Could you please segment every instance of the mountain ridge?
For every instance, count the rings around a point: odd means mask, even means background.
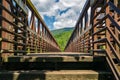
[[[66,45],[69,38],[70,38],[72,31],[73,33],[74,27],[70,28],[65,28],[53,30],[51,31],[55,39],[58,43],[60,47],[61,50],[63,51]]]

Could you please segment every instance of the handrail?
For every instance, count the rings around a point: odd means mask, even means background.
[[[48,28],[37,10],[32,3],[31,0],[20,0],[20,4],[18,0],[2,0],[2,2],[0,2],[0,9],[2,13],[0,13],[0,47],[0,56],[2,56],[6,53],[8,53],[5,55],[9,56],[8,54],[13,55],[26,55],[28,53],[33,53],[50,52],[54,52],[60,51],[60,49],[58,43],[56,41]],[[32,12],[32,15],[30,15],[24,11],[26,8],[28,12],[29,11]],[[26,7],[25,8],[25,9],[22,8]],[[29,18],[30,17],[32,18]],[[36,24],[37,23],[39,24]]]
[[[120,14],[120,10],[111,2],[109,0],[108,5],[114,9],[114,11],[115,11],[119,14]]]
[[[110,15],[108,15],[108,16],[111,21],[115,26],[118,30],[120,30],[120,26],[114,21]]]
[[[116,67],[115,64],[112,59],[111,55],[109,53],[111,52],[107,51],[107,50],[106,48],[106,53],[109,60],[106,61],[109,63],[109,64],[114,75],[116,79],[117,80],[119,80],[120,79],[120,75],[119,71]],[[108,39],[106,37],[106,41],[111,49],[114,55],[120,64],[120,57],[119,53],[118,55],[116,51]],[[110,20],[113,25],[114,23],[114,25],[120,32],[120,26],[115,22],[117,21],[113,21],[115,20],[108,14],[100,21],[107,19],[108,17],[109,19]],[[120,45],[120,41],[116,38],[114,34],[110,29],[111,28],[107,26],[107,29],[111,35],[118,45],[119,47]],[[111,6],[112,4],[112,7],[117,8],[110,2],[107,3],[109,4],[110,3]],[[119,12],[119,11],[115,9],[118,14]],[[97,23],[96,23],[95,27],[98,23],[99,23],[101,22],[99,22]],[[106,7],[107,7],[107,6],[106,5]]]
[[[95,19],[107,6],[108,6],[112,7],[114,10],[115,11],[119,14],[120,14],[120,10],[111,2],[109,0],[109,2],[105,4],[99,12],[97,12],[97,14],[92,18]]]
[[[108,26],[107,28],[109,32],[112,36],[118,45],[120,46],[120,41],[118,40]],[[120,26],[114,21],[110,15],[108,15],[108,17],[118,30],[119,29],[120,29]],[[120,30],[119,30],[119,31],[120,31]]]
[[[35,7],[30,0],[26,0],[28,6],[32,9],[35,14],[40,20],[49,33],[57,45],[58,47],[59,45],[58,44],[54,38],[52,34],[49,30],[42,18]]]
[[[120,55],[118,55],[116,51],[108,39],[105,39],[108,41],[106,41],[113,52],[114,55],[117,59],[119,63],[120,61]]]
[[[120,57],[119,53],[116,52],[116,51],[109,40],[106,38],[104,39],[106,39],[105,43],[106,41],[109,46],[110,49],[107,49],[106,50],[107,57],[106,58],[109,65],[114,75],[116,80],[119,80],[120,79],[120,75],[119,71],[116,67],[114,61],[113,62],[112,58],[110,54],[110,51],[107,51],[111,49],[111,50],[116,58],[119,64],[120,62]],[[120,31],[120,27],[112,17],[108,14],[105,14],[107,15],[94,25],[95,28],[98,24],[102,23],[103,20],[109,19],[110,21],[118,31]],[[114,40],[117,44],[119,46],[120,46],[120,42],[116,37],[112,31],[109,26],[106,26],[106,29],[110,34]],[[108,6],[112,7],[114,10],[115,11],[119,14],[120,14],[120,13],[119,9],[110,2],[106,3],[106,5],[104,7],[104,8]],[[101,12],[97,12],[99,13],[95,15],[94,18],[94,19],[100,14],[103,9],[103,8],[99,11]]]
[[[108,13],[107,15],[94,25],[93,28],[97,25],[99,24],[104,20],[108,18],[110,19],[108,20],[112,21],[110,22],[114,24],[116,28],[120,31],[120,27]],[[115,36],[114,34],[113,36],[113,32],[109,29],[111,28],[107,27],[108,30],[117,43],[120,47],[120,42]],[[95,33],[94,32],[94,34],[95,34]]]
[[[117,21],[119,21],[114,19],[116,19],[115,15],[112,15],[113,12],[110,12],[110,8],[112,8],[114,10],[114,14],[119,15],[120,15],[120,11],[113,3],[109,1],[102,6],[101,5],[101,10],[99,10],[99,12],[96,11],[100,6],[96,4],[93,4],[92,7],[93,12],[90,13],[94,14],[90,16],[91,21],[90,25],[92,26],[90,28],[90,26],[85,29],[83,31],[83,23],[82,21],[85,16],[86,18],[86,14],[85,12],[86,10],[86,13],[90,6],[88,8],[89,3],[86,3],[88,4],[87,6],[85,5],[81,13],[77,23],[76,22],[75,28],[65,48],[65,51],[80,52],[86,52],[86,51],[93,54],[93,56],[98,54],[99,53],[106,53],[106,59],[116,80],[119,80],[120,78],[120,74],[113,60],[112,56],[113,55],[119,64],[120,62],[120,41],[118,37],[120,30],[120,26]],[[98,16],[102,14],[100,13],[104,13],[105,14],[100,20]],[[84,20],[84,25],[87,24],[86,20],[85,22]],[[87,1],[89,2],[89,0]],[[102,2],[101,4],[103,4]],[[114,45],[113,43],[114,41]],[[101,48],[102,46],[102,50]],[[112,55],[110,55],[111,53]],[[106,13],[105,12],[106,10]],[[113,31],[114,30],[116,31]]]
[[[76,23],[75,28],[72,33],[69,40],[68,41],[64,50],[65,50],[70,42],[70,41],[72,37],[73,36],[78,24],[79,24],[80,21],[83,16],[84,12],[85,14],[86,9],[90,8],[89,7],[88,5],[90,4],[90,0],[87,0],[81,12],[77,22]]]
[[[106,53],[107,57],[106,58],[109,65],[116,79],[117,80],[119,80],[120,79],[120,75],[119,71],[115,65],[113,61],[111,55],[110,57],[109,51],[106,50]]]

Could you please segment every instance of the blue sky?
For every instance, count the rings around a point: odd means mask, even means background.
[[[63,28],[70,27],[74,27],[78,18],[80,14],[80,12],[82,9],[86,0],[31,0],[32,2],[35,6],[44,20],[44,21],[50,30],[58,29]]]

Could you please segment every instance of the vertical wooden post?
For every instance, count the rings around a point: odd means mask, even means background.
[[[86,41],[87,40],[89,39],[85,37],[89,34],[88,33],[88,30],[85,34],[84,38],[86,39],[84,39],[85,41],[85,46],[83,47],[85,47],[84,50],[86,53],[88,50],[88,48],[86,46],[88,46],[87,43],[88,45],[88,41]],[[88,13],[86,9],[85,16],[85,26],[84,30],[86,30],[88,27]]]
[[[1,30],[2,26],[2,19],[0,19],[0,68],[1,70],[2,62],[2,28]],[[2,9],[0,9],[0,15],[2,15]],[[2,4],[2,0],[0,0],[1,5]]]
[[[26,18],[25,16],[24,22],[27,26],[25,26],[23,27],[25,31],[23,34],[23,36],[26,38],[23,40],[23,44],[24,43],[26,44],[24,45],[22,50],[26,52],[23,53],[23,55],[26,55],[27,54],[26,50],[27,52],[27,36],[28,32],[27,31],[28,21],[28,16],[26,15],[25,14]]]
[[[85,45],[86,47],[85,40],[85,33],[83,36],[83,51],[85,54]]]
[[[16,35],[15,34],[14,41],[16,41],[17,43],[18,39]],[[18,48],[17,44],[14,44],[14,50],[17,50],[17,46]],[[18,33],[18,28],[17,27],[13,28],[15,29],[15,33]],[[18,21],[19,20],[15,19],[15,24],[18,25]],[[15,11],[15,15],[18,16],[19,16],[17,11]],[[14,53],[14,55],[17,55],[17,53]],[[18,6],[16,5],[17,10],[18,8]]]
[[[88,12],[86,10],[85,17],[85,29],[89,28],[88,27],[88,18],[89,20],[88,16]]]
[[[42,23],[42,54],[44,51],[44,27]]]
[[[42,23],[40,21],[40,43],[39,41],[40,45],[40,53],[42,53]]]
[[[80,53],[81,51],[81,36],[80,39],[80,45],[79,43],[80,47]]]
[[[118,18],[118,14],[115,12],[113,13],[115,13],[114,17],[116,22],[120,25],[120,21],[117,20],[120,18],[119,16]],[[117,28],[115,26],[115,34],[116,38],[118,38],[119,41],[119,33]],[[115,43],[115,47],[118,54],[119,53],[120,55],[120,47],[116,44],[118,43]],[[114,3],[117,8],[118,6],[118,0],[114,0]],[[119,3],[119,5],[120,5],[120,4]]]
[[[94,32],[98,29],[96,28],[98,27],[94,26],[97,22],[97,21],[96,17],[93,21],[93,24],[94,28],[93,29],[93,33],[96,33]],[[93,43],[93,50],[97,50],[97,43]],[[94,35],[93,38],[93,42],[97,40],[97,35]],[[95,16],[97,12],[95,8],[95,10],[93,16]],[[94,52],[93,51],[93,55],[96,55],[98,53]]]
[[[46,52],[46,41],[44,41],[44,52]],[[44,40],[46,40],[46,28],[44,31]]]
[[[34,41],[35,43],[34,35],[35,37],[34,33],[31,32],[31,48],[32,54],[34,52],[35,48]],[[35,16],[33,10],[32,12],[31,21],[31,26],[30,28],[33,32],[34,30],[34,20],[35,22],[34,18]],[[33,46],[34,46],[34,47],[33,48]]]
[[[77,52],[79,52],[79,25],[78,23],[77,32]]]
[[[108,30],[106,30],[106,36],[107,40],[110,40],[110,35]],[[106,15],[110,13],[110,7],[108,5],[106,8]],[[106,27],[110,27],[110,23],[109,19],[106,19]],[[110,52],[110,49],[108,43],[106,41],[106,50]],[[109,2],[109,0],[106,0],[106,2]],[[109,54],[110,54],[110,53],[109,52]]]
[[[38,51],[40,54],[40,38],[41,37],[37,36],[38,39],[37,40]],[[38,28],[37,35],[40,35],[40,20],[38,18]]]
[[[78,28],[78,52],[80,52],[80,23],[79,21]]]

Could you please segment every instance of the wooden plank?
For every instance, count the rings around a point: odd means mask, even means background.
[[[98,78],[101,80],[113,80],[111,77],[112,74],[110,72],[102,71],[85,70],[58,70],[60,71],[54,70],[40,70],[42,71],[38,70],[37,71],[31,70],[33,71],[7,71],[9,72],[5,71],[1,71],[0,74],[0,80],[98,80]],[[100,78],[99,76],[100,74]]]
[[[85,54],[87,53],[70,53],[72,54],[68,53],[59,53],[55,52],[57,53],[33,53],[32,55],[32,53],[25,56],[15,56],[3,57],[3,62],[92,62],[93,60],[93,56],[89,56],[91,55],[89,53]]]

